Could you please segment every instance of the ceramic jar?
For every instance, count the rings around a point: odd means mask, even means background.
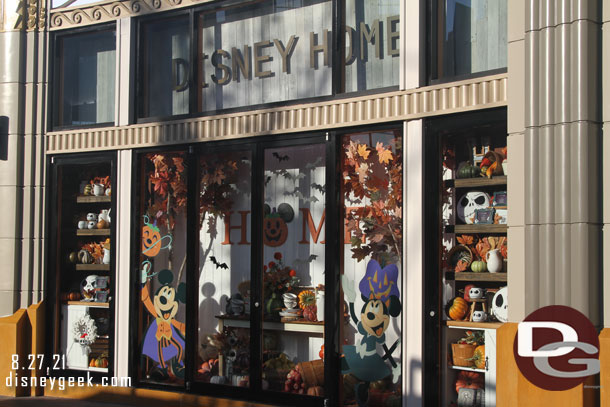
[[[101,196],[104,195],[104,186],[101,184],[94,184],[93,187],[93,195],[97,196]]]
[[[502,261],[502,257],[498,248],[487,252],[486,257],[487,268],[490,273],[497,273],[501,271],[503,266]]]

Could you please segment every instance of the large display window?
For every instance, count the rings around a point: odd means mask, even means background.
[[[90,375],[100,381],[102,376],[112,377],[114,370],[114,317],[115,283],[114,250],[116,204],[112,192],[116,179],[115,153],[96,154],[85,154],[69,157],[55,157],[50,161],[48,185],[51,185],[49,196],[47,271],[48,314],[46,350],[51,368],[47,373],[54,376],[66,370],[73,377]]]
[[[395,130],[345,135],[313,135],[280,140],[271,138],[254,141],[216,143],[185,149],[147,151],[137,154],[136,167],[138,234],[134,243],[137,296],[135,303],[133,355],[139,386],[170,386],[203,393],[298,405],[352,405],[361,403],[376,407],[401,396],[401,328],[402,294],[402,138]]]

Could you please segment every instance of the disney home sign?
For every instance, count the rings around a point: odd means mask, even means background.
[[[263,4],[256,7],[230,9],[218,12],[200,14],[198,22],[198,102],[200,111],[205,111],[328,95],[332,94],[332,67],[331,2],[320,2],[310,1],[305,6],[279,11]],[[346,45],[345,56],[345,69],[346,91],[364,90],[397,84],[399,65],[399,20],[399,14],[385,15],[389,9],[377,6],[368,8],[344,28]],[[174,90],[187,89],[189,66],[185,59],[174,59]]]

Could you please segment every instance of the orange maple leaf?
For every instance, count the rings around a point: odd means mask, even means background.
[[[388,164],[390,160],[393,160],[393,156],[391,151],[388,149],[389,150],[384,150],[380,152],[379,153],[379,163],[383,163]]]
[[[458,260],[458,261],[455,267],[455,272],[462,272],[466,270],[467,268],[467,263],[463,260]]]
[[[359,155],[365,159],[365,160],[368,159],[370,152],[371,151],[367,150],[367,146],[363,144],[359,144],[357,150]]]
[[[457,237],[458,244],[459,243],[465,245],[472,245],[473,243],[473,236],[463,235],[461,237]]]

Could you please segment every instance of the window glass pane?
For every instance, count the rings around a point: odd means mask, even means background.
[[[190,27],[188,16],[146,23],[142,28],[142,59],[141,68],[142,98],[140,102],[140,117],[162,117],[189,113],[189,103],[191,59],[189,27]]]
[[[185,339],[186,326],[185,322],[186,280],[186,195],[187,171],[185,165],[185,153],[179,152],[166,153],[162,152],[143,155],[141,163],[141,176],[140,205],[142,217],[139,221],[141,237],[140,268],[139,323],[141,361],[138,371],[139,379],[143,381],[182,385],[184,381]]]
[[[331,52],[332,48],[331,29],[332,9],[330,1],[316,0],[277,1],[257,2],[249,6],[229,8],[223,11],[202,13],[198,20],[199,50],[198,78],[199,82],[198,111],[209,111],[327,95],[332,93]]]
[[[265,154],[265,186],[264,190],[265,210],[262,235],[264,245],[263,288],[263,388],[276,391],[322,396],[324,383],[324,363],[322,357],[324,338],[324,294],[325,268],[325,193],[326,187],[325,144],[266,149]]]
[[[401,349],[400,342],[402,334],[402,236],[402,138],[397,132],[387,131],[355,134],[344,137],[342,155],[343,195],[346,217],[344,234],[345,248],[343,262],[342,286],[345,302],[343,309],[344,318],[350,325],[343,329],[343,340],[341,366],[343,377],[343,405],[368,405],[372,407],[400,404],[401,396]]]
[[[431,55],[437,54],[436,59],[431,61],[432,70],[430,79],[438,79],[457,76],[503,68],[507,67],[507,0],[443,0],[436,3],[437,9],[433,16],[436,21],[436,27],[431,27],[435,32],[431,33],[433,39],[432,44],[434,51]]]
[[[205,154],[199,157],[199,215],[199,306],[198,310],[199,332],[199,356],[195,379],[202,382],[247,387],[250,383],[250,330],[251,234],[251,154],[248,150]]]
[[[57,40],[58,52],[57,71],[55,77],[56,101],[55,125],[63,126],[114,122],[115,91],[116,49],[115,31],[111,30],[61,37]]]
[[[399,30],[400,4],[399,0],[346,0],[346,25],[345,34],[346,38],[345,65],[345,92],[353,92],[399,85],[399,52],[400,34]]]

